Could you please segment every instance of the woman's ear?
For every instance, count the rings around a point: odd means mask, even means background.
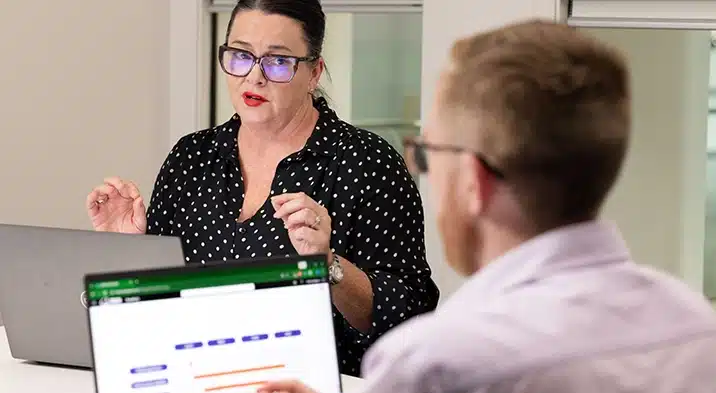
[[[319,83],[321,76],[325,69],[325,63],[323,58],[319,57],[316,61],[314,66],[311,70],[311,89],[312,91],[316,89]]]

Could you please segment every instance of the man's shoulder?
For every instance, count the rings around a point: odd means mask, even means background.
[[[405,323],[379,340],[366,358],[366,373],[398,369],[403,377],[419,384],[446,383],[452,386],[483,386],[566,361],[586,361],[599,358],[607,353],[641,354],[679,342],[687,346],[700,340],[703,335],[716,335],[716,319],[699,296],[677,281],[650,271],[635,270],[629,273],[605,274],[603,278],[616,280],[623,279],[634,287],[616,286],[610,294],[609,285],[601,286],[598,280],[571,285],[565,282],[547,282],[534,284],[485,298],[463,288],[434,313]]]

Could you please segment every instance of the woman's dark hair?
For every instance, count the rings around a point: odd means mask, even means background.
[[[325,15],[319,0],[239,0],[232,12],[230,21],[227,28],[226,37],[227,43],[236,15],[240,12],[244,11],[257,10],[265,13],[285,16],[294,20],[301,24],[304,35],[309,51],[308,56],[320,56],[322,52],[326,25]]]

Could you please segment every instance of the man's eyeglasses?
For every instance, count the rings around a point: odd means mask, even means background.
[[[473,154],[492,175],[500,179],[506,178],[503,173],[488,162],[482,154],[461,147],[446,145],[438,145],[421,142],[410,138],[404,140],[405,154],[409,169],[413,174],[423,174],[428,172],[428,163],[426,150],[440,151],[454,153],[468,153]]]
[[[227,74],[238,77],[245,77],[251,72],[254,66],[258,63],[264,77],[271,82],[280,83],[287,83],[291,81],[295,75],[300,62],[311,62],[317,60],[317,57],[301,57],[282,55],[265,55],[258,58],[250,52],[242,49],[234,48],[224,44],[219,47],[218,57],[222,70]]]

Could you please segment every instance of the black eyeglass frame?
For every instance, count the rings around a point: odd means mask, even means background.
[[[427,159],[426,150],[430,150],[453,153],[468,153],[474,155],[481,163],[492,175],[501,180],[505,179],[504,173],[491,164],[489,162],[483,154],[461,147],[450,145],[440,145],[423,142],[410,138],[406,138],[403,142],[404,147],[409,147],[413,149],[413,160],[417,168],[418,172],[422,174],[427,173],[429,167]]]
[[[266,80],[276,83],[290,83],[296,74],[299,66],[301,62],[311,62],[315,61],[320,57],[316,56],[310,56],[302,57],[287,55],[266,54],[258,57],[249,51],[247,50],[233,47],[227,44],[219,45],[218,56],[219,63],[221,68],[226,74],[237,77],[245,77],[250,74],[258,62],[261,72]],[[294,60],[293,71],[291,78],[286,81],[275,81],[269,78],[266,74],[262,61],[265,58],[271,58],[269,57],[290,59]],[[248,54],[253,60],[251,65],[245,75],[239,75],[229,72],[224,65],[223,57],[226,51],[233,51]]]

